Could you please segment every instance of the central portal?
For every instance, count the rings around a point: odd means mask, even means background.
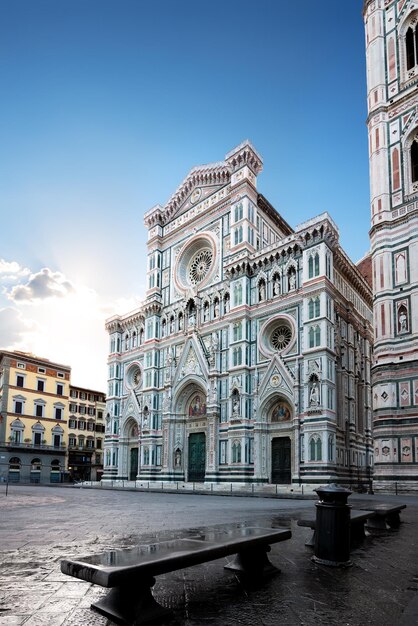
[[[291,484],[291,442],[289,437],[272,438],[272,452],[271,456],[272,478],[272,484]]]
[[[205,477],[206,443],[206,438],[204,433],[193,433],[189,435],[188,452],[188,482],[204,482]]]

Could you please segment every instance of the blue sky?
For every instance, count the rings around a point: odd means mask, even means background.
[[[259,179],[259,189],[292,226],[327,209],[340,228],[342,245],[354,261],[368,250],[369,208],[365,67],[362,0],[330,0],[289,2],[284,0],[214,0],[208,1],[170,0],[3,0],[0,7],[0,78],[2,89],[0,124],[0,207],[2,219],[0,242],[0,347],[24,349],[72,365],[74,383],[105,389],[107,343],[103,320],[115,311],[127,312],[143,298],[145,279],[145,245],[144,212],[157,203],[164,204],[193,166],[223,159],[229,150],[248,137],[264,158],[264,170]]]

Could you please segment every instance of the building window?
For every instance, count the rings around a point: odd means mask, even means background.
[[[56,392],[57,395],[61,396],[63,395],[64,387],[61,383],[57,383]]]
[[[96,445],[97,449],[102,449],[102,439],[97,439],[96,441]]]
[[[242,303],[242,296],[243,292],[242,285],[243,284],[239,283],[234,286],[234,302],[235,306],[243,304]]]
[[[418,136],[416,136],[413,141],[410,150],[411,168],[412,183],[418,182]]]
[[[308,305],[308,313],[309,319],[312,319],[320,316],[320,297],[318,296],[310,299]]]
[[[308,274],[309,278],[317,277],[319,274],[319,255],[320,254],[316,253],[309,257],[308,266]]]
[[[69,438],[69,447],[75,447],[77,443],[76,436],[74,435],[70,435]]]
[[[44,415],[44,406],[43,404],[35,403],[35,415],[38,417],[43,417]]]
[[[238,341],[242,339],[242,321],[235,323],[233,327],[233,341]]]
[[[78,426],[79,430],[85,430],[85,422],[86,421],[80,420],[78,424]]]
[[[233,349],[233,366],[237,366],[241,365],[242,361],[242,350],[241,346]]]
[[[243,219],[243,203],[241,202],[235,206],[234,215],[234,221],[237,222]]]
[[[407,70],[411,69],[418,64],[418,29],[415,25],[409,27],[406,34],[405,42],[406,48]]]
[[[241,463],[241,443],[236,441],[234,441],[232,445],[232,463]]]
[[[23,410],[24,404],[22,400],[15,400],[14,403],[15,404],[14,408],[14,412],[17,414],[23,414]]]
[[[76,420],[74,419],[70,419],[69,422],[69,428],[71,428],[72,429],[77,427],[76,424]]]
[[[37,379],[37,391],[44,392],[45,390],[45,381],[42,379]]]
[[[320,328],[317,324],[317,326],[312,326],[309,330],[309,348],[312,348],[320,346],[321,340],[321,335]]]
[[[243,228],[241,224],[240,226],[235,228],[234,231],[234,245],[237,245],[243,241]]]
[[[310,461],[321,461],[322,459],[322,443],[321,438],[317,435],[311,437],[309,445]]]
[[[62,418],[62,413],[63,409],[59,407],[55,407],[55,419],[57,420],[61,420]]]
[[[16,378],[16,386],[19,387],[23,388],[24,387],[24,383],[25,379],[23,375],[17,375]]]

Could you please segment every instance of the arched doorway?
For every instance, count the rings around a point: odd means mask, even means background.
[[[206,464],[206,435],[202,432],[197,433],[190,433],[188,441],[188,482],[203,482],[205,478]]]
[[[189,425],[193,428],[193,432],[190,432],[188,438],[188,482],[203,482],[205,478],[206,466],[206,435],[205,431],[196,432],[194,428],[198,428],[197,423],[202,424],[201,420],[206,420],[206,398],[200,390],[196,390],[191,396],[187,405],[187,413],[189,420]]]
[[[271,438],[271,483],[276,484],[291,484],[291,465],[292,451],[291,438],[288,433],[290,428],[292,411],[291,407],[287,400],[277,395],[269,404],[267,419],[269,426]]]
[[[127,433],[128,439],[127,443],[128,447],[128,456],[127,460],[128,464],[128,479],[131,481],[135,481],[137,476],[139,472],[139,445],[138,441],[139,431],[136,421],[131,419],[127,425]]]

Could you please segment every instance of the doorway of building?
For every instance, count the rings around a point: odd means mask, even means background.
[[[206,445],[206,438],[204,433],[193,433],[189,435],[188,456],[188,482],[203,482],[205,477],[205,467]]]
[[[271,456],[272,476],[272,484],[291,484],[291,442],[289,437],[272,438],[272,452]]]
[[[135,481],[138,471],[138,448],[131,448],[130,453],[130,463],[129,480],[131,481]]]

